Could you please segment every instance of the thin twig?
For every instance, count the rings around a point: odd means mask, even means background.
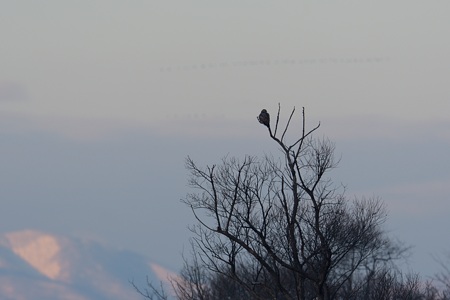
[[[294,107],[289,118],[284,131],[281,138],[281,141],[283,141],[285,135],[289,127],[290,123],[295,111],[295,107]]]
[[[281,107],[279,102],[278,105],[278,109],[276,122],[275,127],[274,135],[276,136],[278,126],[279,122],[280,113]]]

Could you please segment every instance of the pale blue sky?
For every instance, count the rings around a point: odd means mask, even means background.
[[[27,227],[92,235],[114,244],[149,254],[157,260],[175,267],[187,236],[186,225],[194,220],[178,200],[186,193],[186,173],[183,168],[184,157],[190,155],[202,163],[214,163],[223,155],[262,154],[263,150],[276,151],[255,118],[262,107],[274,113],[280,101],[286,112],[293,106],[306,107],[310,124],[322,121],[321,133],[336,141],[338,155],[342,157],[341,166],[336,172],[336,180],[348,185],[349,195],[380,196],[391,211],[389,225],[395,234],[416,247],[413,265],[431,272],[429,253],[450,249],[450,242],[447,237],[450,185],[448,149],[450,145],[450,55],[450,1],[283,1],[71,1],[38,1],[3,1],[0,5],[0,157],[2,164],[0,195],[3,206],[0,216],[7,231]]]

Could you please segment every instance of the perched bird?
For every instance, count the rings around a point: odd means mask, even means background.
[[[260,123],[268,127],[270,127],[270,116],[266,109],[263,109],[257,118]]]

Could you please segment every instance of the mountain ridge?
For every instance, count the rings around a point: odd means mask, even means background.
[[[128,250],[120,250],[112,248],[95,241],[54,234],[32,229],[17,231],[0,234],[0,298],[10,300],[46,299],[51,300],[67,299],[72,300],[141,299],[129,281],[135,282],[137,286],[145,287],[147,276],[152,282],[166,281],[169,271],[141,255]]]

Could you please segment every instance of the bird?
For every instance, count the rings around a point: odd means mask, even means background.
[[[266,109],[262,109],[262,110],[258,117],[257,118],[260,123],[268,127],[270,127],[270,116]]]

